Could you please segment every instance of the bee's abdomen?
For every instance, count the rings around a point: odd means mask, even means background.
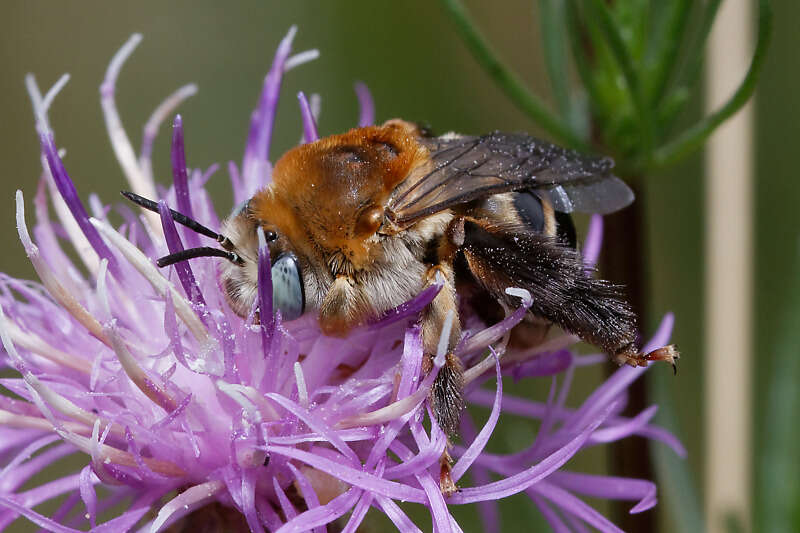
[[[542,198],[534,190],[521,190],[511,192],[495,194],[478,200],[466,205],[460,213],[478,219],[483,219],[512,233],[517,232],[538,234],[553,238],[574,249],[576,245],[576,235],[573,223],[569,214],[556,212],[546,197]]]
[[[531,191],[518,191],[512,193],[513,203],[518,217],[525,226],[534,232],[557,238],[562,243],[572,248],[576,248],[576,231],[571,216],[566,213],[555,212],[549,202],[543,200],[535,193]]]
[[[517,214],[523,224],[531,230],[537,233],[544,233],[546,225],[545,214],[544,208],[541,200],[536,194],[526,191],[512,193],[513,203]]]
[[[575,227],[571,215],[567,213],[555,212],[556,232],[557,239],[564,244],[574,249],[577,248],[577,236]]]

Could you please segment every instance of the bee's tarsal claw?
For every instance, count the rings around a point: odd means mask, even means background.
[[[647,353],[618,353],[614,359],[619,365],[627,364],[633,367],[642,366],[647,366],[650,361],[665,361],[671,365],[675,374],[677,373],[677,366],[676,362],[680,358],[680,354],[674,345],[668,345]]]
[[[451,466],[452,460],[448,452],[445,450],[440,459],[440,481],[439,481],[441,493],[447,498],[458,491],[458,488],[452,478],[451,473]]]

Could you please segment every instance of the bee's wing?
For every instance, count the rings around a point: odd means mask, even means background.
[[[633,202],[633,193],[627,185],[611,173],[613,162],[610,158],[594,158],[521,134],[495,132],[481,137],[449,135],[436,138],[424,138],[419,141],[429,149],[431,156],[430,164],[413,171],[394,191],[388,205],[388,211],[396,224],[406,226],[423,217],[455,205],[493,194],[522,189],[534,189],[548,194],[555,210],[568,213],[574,211],[605,214],[618,210]]]

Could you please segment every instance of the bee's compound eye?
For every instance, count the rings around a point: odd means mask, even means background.
[[[283,253],[272,265],[271,273],[273,288],[273,309],[279,309],[284,320],[294,320],[302,315],[304,308],[304,295],[303,284],[298,263],[296,257],[290,253]]]

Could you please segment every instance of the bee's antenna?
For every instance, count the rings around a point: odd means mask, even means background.
[[[158,267],[165,267],[183,261],[199,257],[219,257],[226,258],[238,266],[242,266],[244,262],[238,254],[231,252],[210,247],[198,247],[184,250],[162,257],[157,260]]]
[[[216,240],[220,245],[229,250],[234,248],[233,243],[225,236],[213,231],[195,220],[185,215],[174,210],[170,209],[170,213],[174,221],[196,232]],[[120,191],[123,196],[139,206],[159,214],[158,203],[148,199],[129,191]]]

